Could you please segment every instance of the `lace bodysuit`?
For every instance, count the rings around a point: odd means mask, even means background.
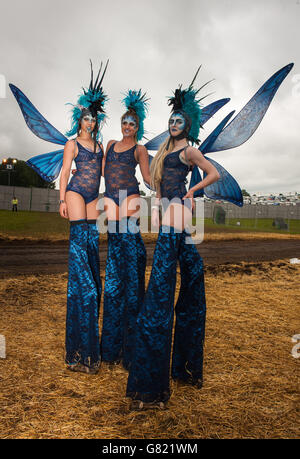
[[[171,153],[170,153],[165,157],[164,162],[162,178],[160,183],[161,197],[170,200],[174,198],[179,198],[182,204],[190,205],[189,200],[182,200],[182,197],[187,193],[186,186],[187,181],[186,177],[190,170],[190,166],[187,165],[182,162],[179,157],[180,153],[185,149],[183,148],[179,150]]]
[[[86,204],[96,199],[99,194],[103,154],[101,147],[99,152],[95,153],[87,149],[77,142],[78,148],[78,153],[75,159],[76,168],[77,168],[76,172],[67,186],[66,191],[73,191],[79,193],[84,199]]]
[[[105,191],[104,196],[109,197],[119,206],[124,199],[128,196],[135,194],[139,195],[139,189],[137,180],[135,176],[135,171],[137,164],[137,162],[134,155],[137,145],[135,145],[130,149],[120,153],[114,152],[114,147],[115,143],[113,143],[108,150],[106,158],[104,171],[105,183]]]

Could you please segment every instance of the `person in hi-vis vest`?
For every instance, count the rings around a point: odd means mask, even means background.
[[[14,196],[11,202],[12,202],[12,211],[16,211],[17,213],[18,199],[15,197]]]

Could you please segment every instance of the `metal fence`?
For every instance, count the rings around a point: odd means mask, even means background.
[[[34,211],[55,212],[59,212],[59,190],[46,189],[40,188],[31,188],[7,186],[0,185],[0,209],[5,209],[9,210],[13,207],[11,202],[14,196],[18,199],[18,210]],[[220,203],[205,201],[204,212],[206,218],[213,218],[213,210],[216,205],[220,206],[226,211],[226,219],[245,218],[253,219],[270,218],[279,218],[300,220],[300,205],[281,205],[279,206],[258,204],[256,205],[245,204],[242,208],[229,203]],[[150,216],[151,205],[149,196],[145,198],[148,205],[148,211]]]
[[[287,205],[286,204],[275,206],[276,205],[261,204],[257,204],[253,205],[245,203],[243,207],[239,207],[230,203],[221,203],[209,202],[205,201],[205,218],[213,218],[213,210],[216,205],[221,206],[225,210],[226,214],[226,219],[244,219],[242,218],[257,219],[280,218],[294,220],[300,220],[300,205],[298,204],[294,206],[293,204]]]
[[[18,210],[34,211],[57,212],[59,209],[59,190],[46,189],[42,188],[30,188],[22,187],[4,186],[0,185],[0,209],[12,209],[12,204],[11,202],[14,196],[18,199]]]

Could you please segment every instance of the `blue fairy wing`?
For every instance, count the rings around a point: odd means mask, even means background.
[[[206,157],[206,159],[214,165],[220,174],[220,178],[214,183],[208,186],[203,189],[198,190],[194,193],[194,197],[203,197],[204,193],[208,197],[212,199],[219,200],[217,199],[228,201],[233,203],[241,207],[243,206],[243,197],[239,186],[236,181],[225,168],[215,161],[210,158]],[[200,169],[196,166],[193,167],[192,174],[189,189],[194,186],[202,180]],[[203,172],[205,178],[207,174]]]
[[[294,64],[291,63],[278,71],[270,78],[266,82],[228,125],[224,127],[224,128],[210,145],[206,147],[205,153],[220,151],[236,147],[247,141],[253,134],[259,125],[263,118],[277,90],[282,82],[291,70]]]
[[[44,140],[54,143],[62,145],[66,143],[68,139],[48,122],[41,114],[33,105],[25,95],[22,91],[12,84],[8,84],[19,105],[23,115],[26,123],[30,129],[35,135]]]
[[[156,151],[158,150],[160,145],[166,140],[169,135],[169,131],[168,130],[164,132],[155,137],[149,141],[144,145],[147,149],[147,150]]]
[[[200,151],[204,154],[205,154],[207,148],[214,142],[216,138],[222,130],[223,128],[231,117],[233,115],[234,111],[233,111],[227,115],[212,132],[204,141],[199,148]],[[189,189],[196,185],[198,183],[202,180],[200,172],[198,167],[194,166],[196,167],[193,167]],[[199,190],[198,190],[194,193],[194,197],[203,197],[203,190],[201,189]]]
[[[202,180],[202,177],[199,168],[196,166],[194,166],[192,170],[192,173],[190,182],[189,189],[196,185],[198,183]],[[203,197],[204,195],[203,189],[200,189],[195,192],[194,193],[194,197]]]
[[[223,98],[212,103],[203,108],[201,114],[201,122],[202,126],[221,108],[227,103],[228,103],[230,99],[228,98]],[[158,150],[160,145],[166,140],[169,135],[169,131],[167,129],[166,131],[160,134],[149,141],[144,145],[147,149],[148,150],[152,151],[156,151]]]
[[[51,182],[55,180],[58,176],[60,172],[62,166],[63,160],[63,154],[64,150],[59,150],[52,152],[48,153],[39,155],[29,159],[30,160],[26,161],[28,165],[32,168],[46,181]]]
[[[229,173],[225,168],[215,161],[210,158],[205,158],[215,166],[220,175],[220,179],[214,183],[204,188],[204,193],[208,198],[215,199],[225,200],[230,202],[240,207],[244,206],[243,205],[243,196],[240,187],[236,181]],[[207,175],[204,171],[204,177]]]
[[[203,108],[201,114],[201,125],[203,126],[214,114],[226,104],[230,101],[230,98],[223,98],[212,103]]]
[[[200,151],[204,154],[209,150],[210,146],[214,143],[216,139],[222,131],[224,127],[235,112],[236,111],[232,111],[225,117],[211,133],[201,144],[199,148]]]
[[[294,64],[289,64],[274,74],[259,90],[230,123],[226,126],[227,122],[234,112],[232,112],[226,117],[221,122],[200,146],[200,149],[203,154],[229,149],[240,145],[248,140],[256,130],[263,118],[274,96],[280,85],[292,68]],[[240,206],[244,205],[241,191],[239,186],[235,180],[220,164],[206,157],[217,169],[221,176],[218,181],[204,189],[204,193],[209,197],[213,199],[223,199]],[[196,176],[196,172],[194,167],[192,175]],[[195,178],[193,184],[197,183]]]

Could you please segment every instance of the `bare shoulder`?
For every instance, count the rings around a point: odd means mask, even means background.
[[[75,145],[75,139],[72,139],[68,140],[65,144],[65,146],[70,147],[74,147]]]
[[[189,158],[193,158],[203,156],[203,155],[200,149],[196,148],[192,146],[189,146],[186,151]]]
[[[143,155],[147,154],[146,155],[148,154],[147,148],[143,145],[138,144],[137,146],[137,150],[138,154],[145,154]]]
[[[64,150],[66,152],[73,152],[75,147],[75,139],[70,139],[72,140],[68,140],[65,145]]]
[[[116,140],[109,140],[106,147],[105,154],[106,156],[106,154],[110,148],[112,144],[116,143]],[[104,152],[104,149],[103,150]]]

